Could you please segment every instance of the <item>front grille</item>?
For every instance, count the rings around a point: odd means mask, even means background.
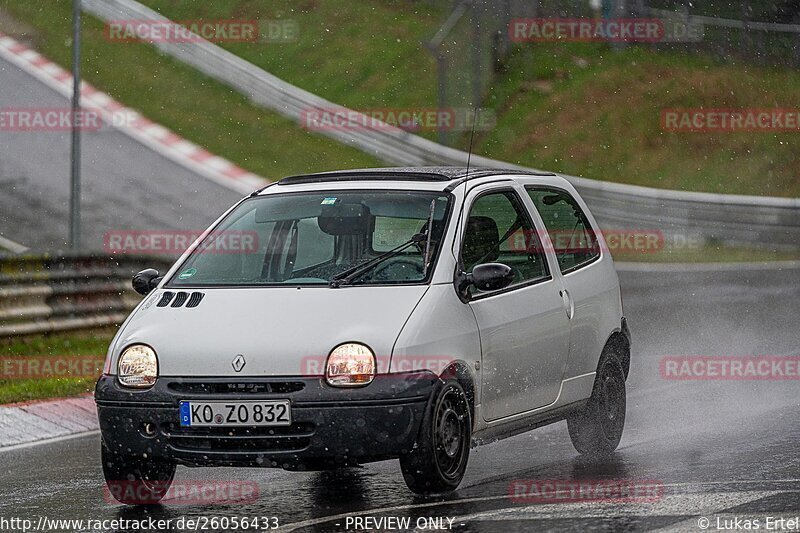
[[[315,433],[315,426],[311,423],[295,423],[290,426],[282,427],[182,427],[176,424],[168,424],[162,428],[162,433],[172,448],[179,450],[195,452],[230,452],[260,454],[258,453],[298,452],[310,446],[311,440]]]
[[[282,394],[287,394],[301,391],[305,386],[304,382],[296,381],[290,381],[286,382],[173,382],[168,385],[169,389],[179,393],[188,394],[265,394],[269,393]]]

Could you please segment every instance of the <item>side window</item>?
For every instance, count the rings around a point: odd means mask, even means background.
[[[549,275],[538,237],[532,226],[530,219],[516,194],[512,191],[499,191],[480,196],[471,206],[467,220],[461,254],[465,271],[469,272],[478,264],[493,262],[503,263],[514,269],[514,283],[538,279]]]
[[[552,189],[536,188],[527,188],[528,193],[541,216],[551,240],[561,271],[568,272],[599,257],[600,253],[597,237],[586,216],[574,198],[564,191]]]

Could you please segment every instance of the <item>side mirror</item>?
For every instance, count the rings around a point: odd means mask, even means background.
[[[507,265],[500,263],[486,263],[478,265],[473,268],[472,273],[468,275],[469,281],[477,288],[482,291],[491,291],[503,289],[509,285],[514,279],[514,274],[512,269]]]
[[[132,280],[132,288],[138,293],[142,295],[146,295],[148,294],[157,287],[162,278],[157,270],[153,269],[147,269],[137,273]]]

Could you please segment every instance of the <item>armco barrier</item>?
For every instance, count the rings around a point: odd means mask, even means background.
[[[800,199],[790,199],[672,191],[618,184],[576,177],[565,176],[578,189],[589,205],[603,228],[658,229],[668,235],[690,236],[722,243],[782,249],[797,249],[800,245]],[[203,40],[189,43],[154,42],[158,49],[237,90],[259,104],[299,123],[303,113],[315,109],[331,111],[344,108],[288,83],[214,44]],[[379,124],[375,127],[321,132],[339,141],[358,148],[387,162],[407,166],[432,165],[465,165],[468,153],[441,145],[399,129]],[[169,21],[165,17],[133,0],[82,0],[83,8],[103,20],[148,20]],[[477,167],[506,168],[525,168],[479,156],[473,156],[470,163]]]
[[[131,256],[111,257],[67,255],[58,257],[40,256],[16,256],[0,257],[0,337],[32,334],[117,324],[121,323],[142,298],[131,289],[131,277],[138,271],[148,267],[159,269],[163,274],[169,265],[163,258],[146,258]]]

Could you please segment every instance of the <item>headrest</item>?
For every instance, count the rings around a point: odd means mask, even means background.
[[[467,222],[466,231],[462,255],[465,266],[468,270],[479,262],[483,263],[496,261],[499,256],[499,231],[496,223],[492,218],[484,216],[470,216]]]

